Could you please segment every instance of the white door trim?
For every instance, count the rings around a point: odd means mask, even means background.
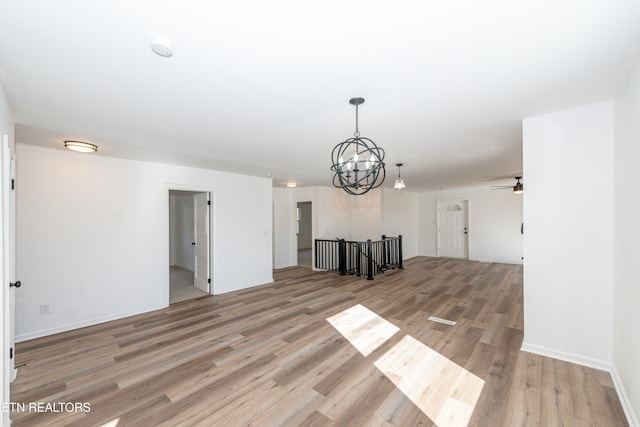
[[[15,282],[15,190],[12,189],[11,180],[15,178],[15,163],[13,159],[9,142],[9,136],[0,132],[1,140],[0,155],[1,159],[0,190],[0,217],[2,232],[2,240],[0,250],[0,278],[2,285],[0,304],[2,308],[2,331],[0,335],[2,343],[2,390],[1,395],[3,402],[10,400],[10,382],[14,380],[16,374],[14,360],[10,355],[15,347],[15,287],[10,287],[8,283]],[[0,416],[0,423],[4,425],[9,421],[9,412],[3,412]]]
[[[315,249],[314,247],[315,245],[313,237],[313,229],[312,225],[313,221],[313,203],[309,201],[305,201],[301,202],[296,202],[296,215],[295,219],[296,227],[296,248],[295,265],[299,265],[299,245],[300,235],[306,236],[308,234],[311,241],[311,250],[312,254],[311,267],[313,267],[314,263],[313,254]],[[297,219],[298,210],[301,204],[308,204],[310,208],[309,217],[310,221],[306,222]],[[300,230],[299,226],[302,224],[305,226],[305,230]],[[303,219],[305,215],[301,215],[301,219]]]
[[[211,194],[208,192],[201,192],[193,195],[194,223],[194,235],[193,242],[195,243],[194,248],[194,286],[210,294],[211,292],[211,280],[210,237],[210,222]],[[199,203],[203,203],[204,210],[204,238],[200,239],[201,231],[199,227],[200,223],[199,218]],[[199,259],[204,257],[205,271],[200,272],[201,268]]]
[[[164,285],[164,300],[163,305],[168,308],[170,300],[170,241],[169,204],[170,190],[179,191],[202,192],[209,193],[209,199],[211,202],[211,206],[209,210],[209,265],[211,281],[209,288],[209,294],[215,294],[215,286],[217,275],[217,256],[218,252],[216,234],[217,236],[217,214],[216,191],[215,187],[172,183],[167,183],[165,187],[165,208],[163,212],[164,218],[164,230],[162,233],[164,237],[164,260],[163,265],[165,266]]]
[[[291,247],[291,261],[293,266],[297,266],[298,260],[297,256],[298,252],[297,220],[296,216],[298,203],[304,203],[306,202],[311,203],[311,229],[312,251],[312,269],[315,269],[315,249],[316,229],[317,225],[316,221],[316,202],[311,198],[293,199],[291,228],[292,232]]]

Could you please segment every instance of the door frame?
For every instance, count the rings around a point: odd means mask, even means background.
[[[15,188],[11,183],[16,177],[16,169],[15,154],[12,150],[9,135],[3,133],[0,129],[0,186],[0,219],[2,231],[2,237],[0,245],[0,274],[2,285],[0,304],[2,308],[2,331],[0,335],[2,343],[2,390],[0,394],[5,402],[10,400],[10,384],[16,377],[15,362],[15,296],[16,288],[8,285],[15,281],[15,227],[16,215]],[[9,422],[9,411],[0,414],[0,423],[5,424]],[[12,351],[14,357],[9,357]]]
[[[309,204],[309,218],[310,220],[308,224],[305,223],[309,232],[311,241],[311,246],[310,248],[312,253],[311,266],[312,268],[314,263],[313,260],[314,243],[313,236],[313,202],[309,201],[296,201],[294,220],[296,229],[296,240],[296,255],[295,264],[299,267],[299,261],[298,257],[299,253],[299,232],[298,234],[300,224],[297,217],[299,206],[301,204]]]
[[[441,250],[441,233],[440,229],[441,221],[441,206],[446,203],[458,202],[464,206],[464,221],[466,225],[466,232],[464,239],[464,257],[455,259],[469,259],[469,233],[470,203],[468,198],[448,198],[446,199],[437,199],[436,202],[436,242],[437,250],[436,252],[438,257],[442,257]]]
[[[304,198],[299,200],[295,199],[293,200],[292,219],[291,226],[292,234],[291,257],[294,266],[298,266],[298,247],[297,224],[297,211],[298,203],[311,203],[311,244],[312,270],[315,270],[315,252],[316,224],[315,205],[314,201],[307,198]]]
[[[195,243],[193,257],[194,255],[194,286],[199,289],[211,294],[211,273],[210,240],[211,236],[210,229],[211,203],[211,193],[207,192],[199,192],[192,195],[193,209],[193,224],[194,228],[193,233],[193,242]],[[200,195],[204,195],[206,199],[206,211],[205,215],[206,219],[204,224],[206,229],[205,238],[206,243],[204,246],[206,249],[208,257],[204,257],[207,263],[207,276],[208,281],[204,283],[204,289],[197,284],[199,279],[198,274],[198,249],[199,245],[198,232],[198,204],[197,197]]]
[[[165,188],[164,232],[162,234],[164,237],[164,254],[165,278],[163,306],[168,307],[170,299],[170,198],[170,191],[185,191],[201,193],[209,193],[209,198],[211,205],[209,212],[209,273],[211,277],[211,282],[209,286],[209,294],[215,294],[215,286],[217,274],[216,268],[217,248],[217,243],[215,237],[217,234],[217,214],[216,191],[215,187],[168,183]]]

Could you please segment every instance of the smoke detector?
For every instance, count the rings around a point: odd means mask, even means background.
[[[168,44],[168,43],[162,40],[157,39],[153,41],[152,40],[151,47],[152,51],[158,55],[162,57],[171,57],[173,53],[172,49],[171,48]]]

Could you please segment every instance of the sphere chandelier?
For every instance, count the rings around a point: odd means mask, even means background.
[[[364,98],[353,98],[348,102],[356,108],[354,137],[349,138],[335,146],[332,151],[332,163],[331,170],[335,172],[333,179],[333,185],[353,195],[362,195],[375,188],[379,187],[384,181],[385,177],[384,150],[376,145],[370,138],[361,137],[358,127],[358,106],[364,103]]]

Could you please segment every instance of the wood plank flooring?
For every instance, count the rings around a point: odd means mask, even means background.
[[[17,344],[18,377],[11,386],[11,402],[24,403],[89,402],[91,411],[53,412],[14,411],[11,417],[14,426],[130,426],[430,426],[441,425],[500,426],[627,426],[624,415],[608,373],[519,351],[523,336],[522,266],[436,258],[419,257],[406,261],[405,269],[388,272],[372,281],[297,267],[274,272],[275,283],[219,296],[209,296],[173,305],[162,310]],[[453,387],[446,374],[459,381],[473,379],[473,387]],[[453,326],[429,321],[429,315],[458,322]],[[360,304],[371,320],[356,324]],[[442,366],[442,377],[426,367]],[[346,311],[351,314],[341,320],[335,317]],[[348,329],[344,336],[335,326]]]

